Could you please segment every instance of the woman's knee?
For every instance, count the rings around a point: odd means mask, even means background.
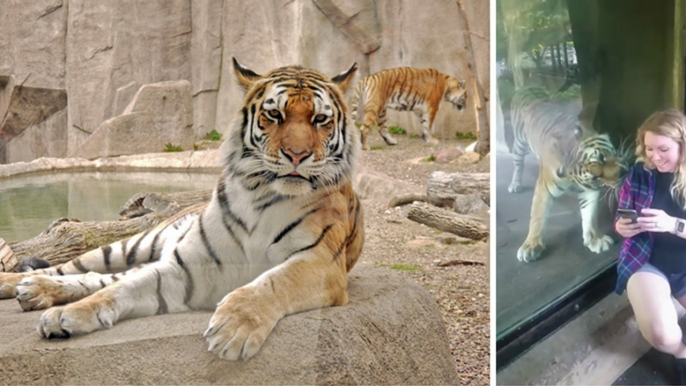
[[[680,346],[682,335],[681,331],[675,320],[674,323],[665,323],[653,320],[647,328],[640,328],[645,339],[657,350],[665,352],[669,352]]]

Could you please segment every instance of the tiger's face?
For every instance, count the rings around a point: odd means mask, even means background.
[[[282,195],[303,195],[322,189],[330,189],[349,181],[359,148],[359,140],[347,121],[345,100],[342,92],[348,84],[356,69],[356,65],[332,80],[315,71],[296,66],[280,68],[264,76],[260,76],[233,61],[237,76],[247,90],[242,120],[234,132],[233,148],[230,153],[228,164],[238,169],[249,189],[256,189],[261,186],[268,186]]]
[[[604,187],[616,188],[621,184],[629,168],[627,158],[613,146],[607,134],[593,135],[581,141],[577,155],[576,161],[570,171],[569,175],[577,184],[589,189],[600,189]]]
[[[454,108],[459,111],[463,111],[466,105],[467,96],[466,91],[466,85],[464,80],[459,80],[453,77],[448,76],[446,82],[446,89],[444,95],[444,100],[453,104]]]

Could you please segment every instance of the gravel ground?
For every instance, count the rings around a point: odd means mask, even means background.
[[[461,382],[465,385],[488,385],[490,381],[490,358],[489,275],[487,261],[489,257],[489,240],[474,242],[407,220],[402,213],[402,208],[387,208],[388,197],[381,200],[365,200],[366,241],[362,258],[376,265],[392,269],[417,281],[433,295],[444,319],[452,353]],[[363,152],[361,159],[362,167],[377,171],[425,189],[428,177],[433,171],[486,173],[490,171],[490,161],[488,157],[473,165],[441,164],[417,160],[427,158],[437,149],[467,145],[472,141],[442,140],[435,146],[427,145],[418,138],[410,138],[406,135],[396,135],[399,145],[391,147],[386,145],[375,131],[369,135],[369,143],[373,150]],[[460,259],[474,261],[481,264],[440,267],[439,264]]]

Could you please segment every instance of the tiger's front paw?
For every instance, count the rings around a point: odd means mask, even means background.
[[[517,251],[517,257],[519,261],[526,262],[530,262],[539,259],[545,247],[540,239],[535,241],[531,241],[527,240]]]
[[[259,305],[260,301],[247,297],[233,296],[233,292],[224,299],[211,319],[208,328],[203,335],[209,344],[208,350],[221,357],[229,360],[248,359],[257,353],[277,322],[279,318],[274,316],[269,312],[265,312]]]
[[[112,327],[115,321],[115,314],[110,308],[84,301],[75,303],[65,306],[51,308],[44,312],[41,317],[37,326],[37,331],[42,337],[47,339],[56,338],[68,338],[74,335],[86,334],[96,330]]]
[[[18,273],[0,273],[0,299],[5,299],[12,298],[16,297],[17,293],[16,285],[26,276]]]
[[[391,146],[393,146],[397,145],[398,141],[392,137],[388,134],[382,134],[382,138],[384,139],[385,143]]]
[[[601,236],[595,236],[587,238],[584,238],[584,245],[588,247],[592,252],[597,253],[601,253],[609,250],[610,246],[614,244],[614,240],[608,235]]]
[[[425,143],[429,145],[436,145],[439,143],[438,139],[432,136],[422,135],[422,138]]]
[[[24,311],[36,310],[49,308],[54,305],[66,303],[61,298],[65,297],[68,292],[78,289],[83,290],[83,288],[70,288],[64,285],[54,278],[47,276],[31,276],[23,279],[17,285],[17,293],[16,298]]]
[[[508,187],[508,192],[513,193],[517,193],[521,192],[521,184],[522,183],[513,181]]]

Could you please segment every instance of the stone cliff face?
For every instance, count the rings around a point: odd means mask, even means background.
[[[106,121],[123,113],[143,84],[184,80],[191,84],[194,135],[197,140],[213,129],[224,133],[242,102],[242,93],[233,76],[230,58],[235,57],[245,66],[262,73],[286,64],[299,64],[317,69],[330,76],[343,72],[355,61],[360,65],[360,77],[383,69],[402,66],[429,67],[463,78],[469,78],[463,40],[471,34],[479,74],[485,90],[489,90],[489,6],[486,0],[464,0],[472,30],[468,35],[459,23],[456,0],[170,0],[135,1],[39,0],[31,1],[5,0],[0,8],[0,163],[26,161],[43,156],[78,156],[77,149]],[[474,114],[471,108],[461,114],[447,108],[440,109],[435,125],[438,137],[474,130]],[[388,120],[418,133],[421,129],[418,120],[409,113],[391,113]]]

